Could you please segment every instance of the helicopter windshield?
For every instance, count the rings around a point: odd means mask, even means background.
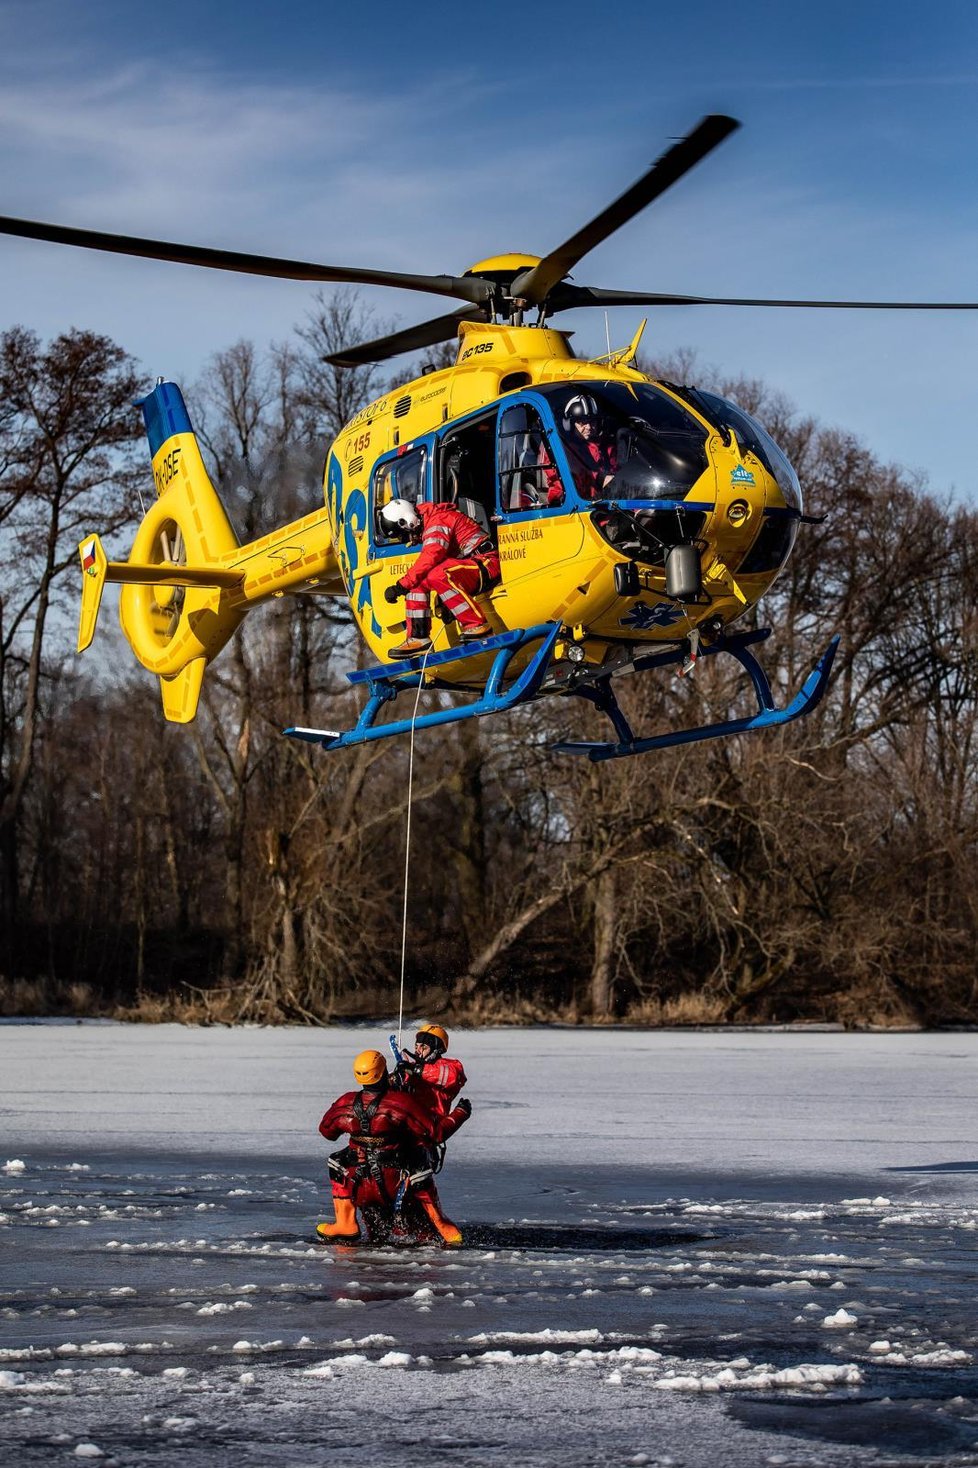
[[[577,492],[582,499],[634,499],[683,498],[709,466],[705,449],[707,429],[680,404],[666,394],[646,384],[603,383],[598,385],[577,383],[543,388],[553,411]]]
[[[800,512],[802,508],[802,493],[797,474],[784,452],[756,419],[732,402],[716,394],[701,390],[695,390],[695,402],[702,405],[703,412],[719,426],[727,428],[735,434],[741,453],[752,452],[777,482],[787,506]]]

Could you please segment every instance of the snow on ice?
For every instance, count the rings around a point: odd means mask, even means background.
[[[323,1249],[311,1234],[324,1209],[326,1150],[315,1130],[324,1105],[348,1085],[351,1055],[386,1032],[0,1025],[0,1115],[10,1156],[0,1175],[5,1272],[0,1297],[0,1424],[16,1461],[41,1452],[168,1468],[238,1464],[244,1437],[264,1459],[319,1464],[337,1464],[355,1439],[362,1467],[428,1468],[441,1460],[482,1465],[684,1464],[684,1468],[750,1468],[761,1462],[847,1468],[898,1455],[901,1464],[978,1461],[974,1232],[978,1219],[974,1135],[975,1036],[505,1031],[453,1035],[453,1051],[465,1059],[474,1111],[439,1181],[446,1208],[467,1230],[463,1251]]]

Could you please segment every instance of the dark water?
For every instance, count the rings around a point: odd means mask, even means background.
[[[845,1177],[739,1176],[734,1185],[694,1173],[628,1168],[494,1168],[460,1160],[443,1176],[443,1200],[466,1231],[463,1250],[327,1248],[313,1242],[322,1181],[300,1162],[87,1152],[32,1154],[24,1171],[0,1176],[2,1436],[11,1464],[104,1461],[135,1465],[352,1464],[726,1464],[978,1464],[977,1207],[963,1202],[942,1174],[974,1172],[975,1161],[893,1170],[883,1198]]]

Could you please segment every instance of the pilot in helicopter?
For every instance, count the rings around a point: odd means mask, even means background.
[[[588,393],[579,393],[568,401],[563,414],[563,439],[575,484],[582,499],[598,499],[618,470],[616,446],[601,432],[601,420],[596,400]],[[563,489],[556,471],[547,470],[547,492],[548,504],[560,503],[563,497]]]

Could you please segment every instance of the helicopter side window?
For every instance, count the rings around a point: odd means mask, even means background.
[[[498,452],[499,476],[499,506],[504,511],[528,510],[563,504],[565,493],[540,416],[535,408],[524,402],[505,409],[500,417]]]
[[[385,531],[379,520],[379,512],[391,499],[398,498],[415,504],[424,498],[425,472],[427,453],[423,446],[397,458],[388,460],[376,468],[373,481],[373,517],[375,545],[384,546],[401,543]]]

